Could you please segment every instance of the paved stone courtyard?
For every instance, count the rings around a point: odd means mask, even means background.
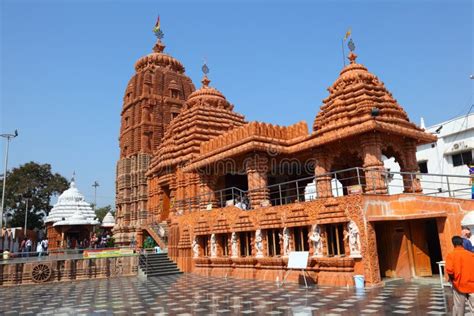
[[[362,290],[326,287],[316,287],[309,289],[290,283],[279,288],[275,283],[261,281],[204,277],[190,274],[156,277],[143,280],[131,277],[106,280],[80,281],[74,282],[0,288],[0,314],[38,314],[71,315],[89,314],[102,315],[122,314],[173,315],[358,315],[373,315],[408,314],[413,315],[446,315],[451,309],[452,300],[450,290],[446,288],[446,295],[438,284],[392,283],[380,288]]]

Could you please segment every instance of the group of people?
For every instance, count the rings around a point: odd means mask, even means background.
[[[108,244],[111,239],[111,236],[105,233],[99,235],[95,233],[89,238],[85,238],[82,240],[78,240],[74,238],[69,239],[68,237],[67,241],[67,245],[66,245],[68,249],[80,249],[95,248],[93,249],[102,248],[106,248]]]
[[[471,240],[470,242],[471,232],[468,227],[463,227],[461,235],[452,237],[452,243],[454,247],[453,251],[447,255],[445,265],[446,274],[448,275],[453,287],[453,316],[464,315],[465,305],[467,303],[471,314],[474,315],[474,250]]]
[[[36,252],[33,251],[33,243],[31,239],[25,237],[21,242],[19,248],[19,252],[22,253],[22,257],[39,256],[40,258],[43,254],[47,254],[49,243],[48,239],[47,238],[41,239],[38,240],[36,244]]]

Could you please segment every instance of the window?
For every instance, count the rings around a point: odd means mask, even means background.
[[[208,257],[209,255],[209,247],[208,245],[209,241],[209,237],[207,236],[202,236],[200,241],[201,241],[200,245],[203,251],[203,255],[204,257]]]
[[[326,225],[327,241],[328,256],[342,256],[345,254],[344,243],[343,228],[343,224],[329,224],[331,225]]]
[[[309,251],[308,236],[308,228],[306,227],[296,227],[294,228],[293,228],[295,244],[295,250],[298,251]]]
[[[275,229],[269,229],[271,230],[267,230],[267,252],[268,256],[272,257],[273,256],[278,256],[281,254],[280,249],[280,243],[279,230]]]
[[[459,166],[473,163],[472,155],[472,151],[470,150],[468,151],[452,155],[453,166]]]
[[[421,174],[422,173],[427,174],[428,172],[427,161],[422,161],[418,163],[419,169]]]
[[[222,250],[222,256],[229,256],[228,239],[229,239],[227,234],[220,234],[218,240],[219,245]]]
[[[240,233],[239,234],[240,252],[240,256],[242,257],[251,256],[251,252],[252,248],[251,243],[251,233],[249,232],[242,232]]]

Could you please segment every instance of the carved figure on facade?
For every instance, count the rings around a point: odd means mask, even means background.
[[[256,257],[263,257],[263,240],[262,233],[261,229],[257,229],[256,232],[255,243],[256,253]]]
[[[211,237],[211,246],[210,244],[211,252],[211,258],[213,258],[217,257],[217,239],[215,234],[212,234]]]
[[[323,257],[323,243],[321,235],[321,230],[319,226],[320,225],[314,224],[311,231],[309,238],[311,240],[313,248],[313,257]]]
[[[192,246],[193,252],[193,257],[195,258],[199,257],[199,253],[200,247],[198,241],[197,243],[197,238],[196,236],[193,240]]]
[[[234,258],[238,257],[238,251],[237,234],[234,232],[232,232],[231,239],[231,257]]]
[[[291,238],[289,229],[286,227],[285,227],[282,234],[279,234],[280,237],[283,241],[283,256],[288,256],[290,251],[290,238]]]
[[[354,221],[350,221],[347,226],[347,232],[345,238],[347,238],[349,243],[350,253],[350,257],[355,258],[361,258],[361,250],[360,233],[359,229],[357,225]]]

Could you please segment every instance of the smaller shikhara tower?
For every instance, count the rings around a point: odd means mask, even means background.
[[[119,140],[120,146],[120,158],[117,163],[116,174],[116,205],[117,213],[114,234],[117,243],[122,245],[127,244],[137,239],[137,233],[141,231],[140,226],[145,223],[147,216],[147,198],[148,194],[147,181],[145,174],[154,151],[160,144],[165,131],[171,120],[178,115],[186,99],[195,89],[191,79],[185,75],[185,68],[179,61],[163,52],[166,45],[162,44],[163,33],[158,22],[154,29],[157,41],[153,48],[153,53],[140,58],[135,65],[135,73],[128,83],[123,100],[123,108],[121,114],[121,124]]]

